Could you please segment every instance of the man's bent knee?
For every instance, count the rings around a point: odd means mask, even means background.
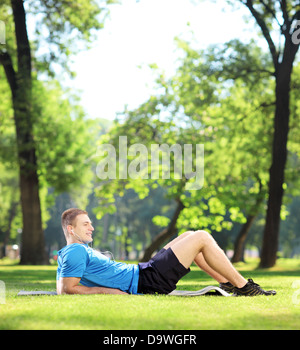
[[[196,230],[198,231],[194,231],[194,234],[197,238],[198,239],[204,242],[213,242],[214,240],[214,239],[211,234],[210,235],[207,231],[201,230]]]
[[[187,231],[183,233],[179,236],[181,237],[182,237],[182,238],[190,235],[194,233],[196,231]]]
[[[213,239],[213,237],[207,231],[203,230],[197,230],[195,231],[187,231],[182,234],[181,237],[193,236],[198,239],[204,239],[208,238],[209,239]]]

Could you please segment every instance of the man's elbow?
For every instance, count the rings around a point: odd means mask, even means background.
[[[68,294],[68,290],[66,286],[59,285],[61,286],[57,286],[57,295],[70,294],[69,292]]]
[[[77,294],[76,289],[76,287],[75,286],[63,285],[61,289],[59,294]]]
[[[66,283],[66,282],[62,280],[61,279],[57,285],[57,293],[58,295],[69,294],[77,294],[76,289],[76,285],[74,285],[71,283]]]

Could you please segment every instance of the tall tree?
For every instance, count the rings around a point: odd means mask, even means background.
[[[291,77],[296,56],[299,49],[299,35],[298,21],[300,18],[300,4],[298,0],[238,0],[248,8],[260,29],[267,43],[272,58],[274,69],[274,75],[276,82],[275,92],[276,98],[276,105],[274,121],[274,133],[272,153],[272,164],[269,171],[269,189],[268,204],[261,256],[260,266],[266,268],[274,266],[276,262],[279,238],[280,216],[284,187],[285,169],[287,158],[287,146],[289,130],[290,112],[290,99]],[[282,47],[280,41],[277,45],[272,36],[275,26],[283,39]]]
[[[41,208],[39,190],[38,161],[34,133],[32,86],[32,51],[27,28],[25,4],[23,0],[5,0],[0,4],[1,11],[7,15],[7,22],[12,24],[14,35],[0,52],[0,62],[4,69],[6,77],[10,87],[12,99],[16,132],[19,167],[20,188],[23,224],[21,252],[21,264],[43,264],[47,262],[41,216]],[[78,35],[76,40],[83,39],[87,42],[91,37],[91,29],[100,29],[104,18],[97,18],[103,9],[94,1],[83,0],[75,2],[69,0],[65,1],[53,1],[41,0],[37,2],[28,0],[26,4],[28,9],[39,16],[37,21],[42,21],[36,29],[37,38],[35,44],[42,38],[45,33],[42,29],[46,29],[48,33],[49,54],[47,58],[43,57],[43,62],[48,64],[39,64],[35,57],[35,66],[39,68],[44,67],[49,67],[54,58],[59,58],[59,62],[67,62],[65,58],[69,56],[73,49],[68,45],[75,31]],[[106,0],[106,4],[114,1]]]
[[[21,263],[29,263],[42,264],[46,262],[44,246],[44,238],[42,228],[39,191],[39,182],[37,172],[37,165],[36,152],[34,144],[32,118],[32,102],[31,51],[26,26],[26,19],[23,1],[17,0],[12,0],[11,4],[15,26],[15,30],[17,50],[17,70],[14,69],[11,57],[8,52],[1,53],[0,60],[4,68],[10,87],[12,95],[17,140],[19,164],[19,170],[23,224]]]

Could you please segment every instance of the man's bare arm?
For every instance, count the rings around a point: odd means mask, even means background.
[[[60,278],[57,282],[57,293],[60,294],[129,294],[127,293],[117,289],[102,287],[88,287],[79,285],[80,279],[81,278],[71,277],[63,277],[65,278]]]

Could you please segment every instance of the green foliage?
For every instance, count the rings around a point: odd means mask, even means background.
[[[38,172],[40,183],[40,193],[44,226],[49,218],[47,211],[54,202],[54,197],[63,192],[69,192],[76,196],[76,191],[80,191],[86,198],[91,190],[91,181],[93,177],[91,155],[92,157],[92,142],[96,137],[98,128],[95,122],[87,119],[75,96],[63,90],[57,82],[48,83],[34,80],[33,85],[33,101],[34,137],[38,159]],[[0,131],[0,140],[1,146],[0,150],[1,168],[0,190],[1,206],[1,228],[3,232],[7,229],[9,212],[14,202],[19,203],[19,184],[17,168],[18,161],[17,159],[15,130],[13,116],[13,112],[6,81],[0,78],[0,88],[5,101],[0,105],[0,116],[1,120]],[[11,229],[11,237],[15,236],[18,226]],[[14,219],[20,226],[20,211]]]
[[[101,3],[94,1],[80,0],[75,3],[71,1],[24,1],[1,1],[0,8],[8,33],[6,44],[0,48],[0,62],[4,69],[6,79],[9,84],[11,95],[7,101],[12,100],[14,122],[16,131],[17,155],[10,160],[18,165],[21,180],[19,185],[22,200],[23,226],[21,253],[21,264],[46,262],[41,216],[43,211],[42,220],[47,221],[45,216],[48,197],[48,187],[52,186],[59,192],[72,188],[87,181],[87,160],[89,145],[87,134],[81,130],[86,130],[86,121],[81,110],[74,104],[70,103],[70,97],[62,97],[62,93],[56,87],[50,91],[41,83],[34,81],[46,72],[43,78],[58,75],[57,64],[70,72],[69,61],[71,54],[77,52],[80,45],[91,40],[92,31],[102,28],[104,18],[97,17],[104,12],[108,13],[106,5],[116,1],[110,0]],[[9,216],[7,232],[9,232],[15,211],[10,210],[14,214]],[[35,35],[31,38],[32,33],[27,23],[35,24]],[[54,118],[60,116],[64,114],[62,118]],[[35,16],[30,17],[29,12]]]
[[[157,95],[152,96],[135,110],[126,110],[106,136],[100,141],[99,145],[109,143],[115,147],[117,159],[119,155],[119,136],[127,136],[128,147],[136,143],[142,144],[149,150],[153,144],[183,145],[188,144],[205,144],[205,186],[199,191],[186,191],[187,178],[176,179],[172,161],[170,179],[160,179],[153,181],[150,175],[146,178],[103,181],[99,183],[96,195],[100,197],[100,206],[97,210],[100,218],[108,210],[114,210],[115,193],[121,196],[130,188],[135,190],[143,199],[148,193],[148,187],[165,189],[167,198],[174,200],[180,199],[185,206],[178,219],[177,226],[180,232],[190,229],[206,229],[213,233],[232,229],[235,223],[240,224],[246,223],[246,216],[263,214],[268,190],[269,169],[271,161],[273,118],[275,106],[274,99],[274,81],[271,61],[266,53],[253,42],[245,43],[236,40],[200,51],[195,51],[189,43],[177,39],[178,46],[184,54],[176,73],[169,79],[154,66],[157,77]],[[291,157],[297,153],[299,130],[295,121],[291,121],[295,125],[290,142]],[[295,69],[293,95],[295,110],[294,117],[297,121],[298,90],[297,85],[297,69]],[[287,171],[296,174],[298,160],[297,156]],[[154,223],[160,225],[169,223],[169,218],[164,221],[161,216],[153,218]],[[289,176],[289,187],[296,189],[296,177]],[[282,207],[282,216],[286,212],[286,207]]]
[[[158,226],[164,227],[168,226],[168,225],[170,221],[170,219],[164,216],[158,215],[157,215],[153,217],[153,223]]]
[[[231,214],[231,219],[243,222],[244,218],[242,212],[248,213],[255,204],[257,195],[261,192],[258,184],[263,184],[266,189],[267,172],[270,161],[269,157],[270,137],[265,131],[269,120],[264,116],[274,110],[272,104],[262,107],[268,99],[272,100],[272,89],[267,87],[266,78],[256,81],[255,88],[241,77],[228,85],[227,81],[219,79],[221,67],[219,61],[220,55],[213,55],[213,51],[196,53],[187,43],[179,41],[179,46],[185,49],[185,56],[177,74],[166,83],[162,73],[158,79],[158,91],[165,91],[161,95],[153,96],[136,110],[125,112],[126,119],[115,126],[103,140],[103,144],[109,142],[114,145],[118,156],[118,137],[124,135],[128,135],[129,145],[140,142],[149,149],[153,143],[170,145],[205,144],[205,187],[198,191],[186,191],[187,178],[175,180],[173,164],[171,167],[171,179],[147,180],[113,180],[101,185],[101,195],[103,199],[107,193],[108,202],[113,206],[113,193],[124,193],[119,188],[131,187],[139,194],[149,185],[166,188],[168,198],[180,198],[186,207],[179,218],[178,225],[183,230],[189,228],[211,228],[216,231],[230,227],[229,223],[224,218],[229,208],[239,208],[239,213]],[[234,50],[247,51],[246,59],[252,54],[256,59],[249,63],[258,62],[258,50],[253,52],[244,45],[235,43]],[[218,67],[212,70],[215,62]]]
[[[47,187],[53,187],[56,192],[70,191],[74,186],[79,186],[86,182],[89,182],[91,178],[90,164],[89,160],[92,155],[92,141],[96,136],[96,123],[86,119],[83,111],[76,101],[72,102],[73,97],[67,92],[62,91],[58,83],[46,84],[36,81],[34,87],[35,139],[37,146],[37,153],[39,161],[39,173],[41,181],[44,181]]]

